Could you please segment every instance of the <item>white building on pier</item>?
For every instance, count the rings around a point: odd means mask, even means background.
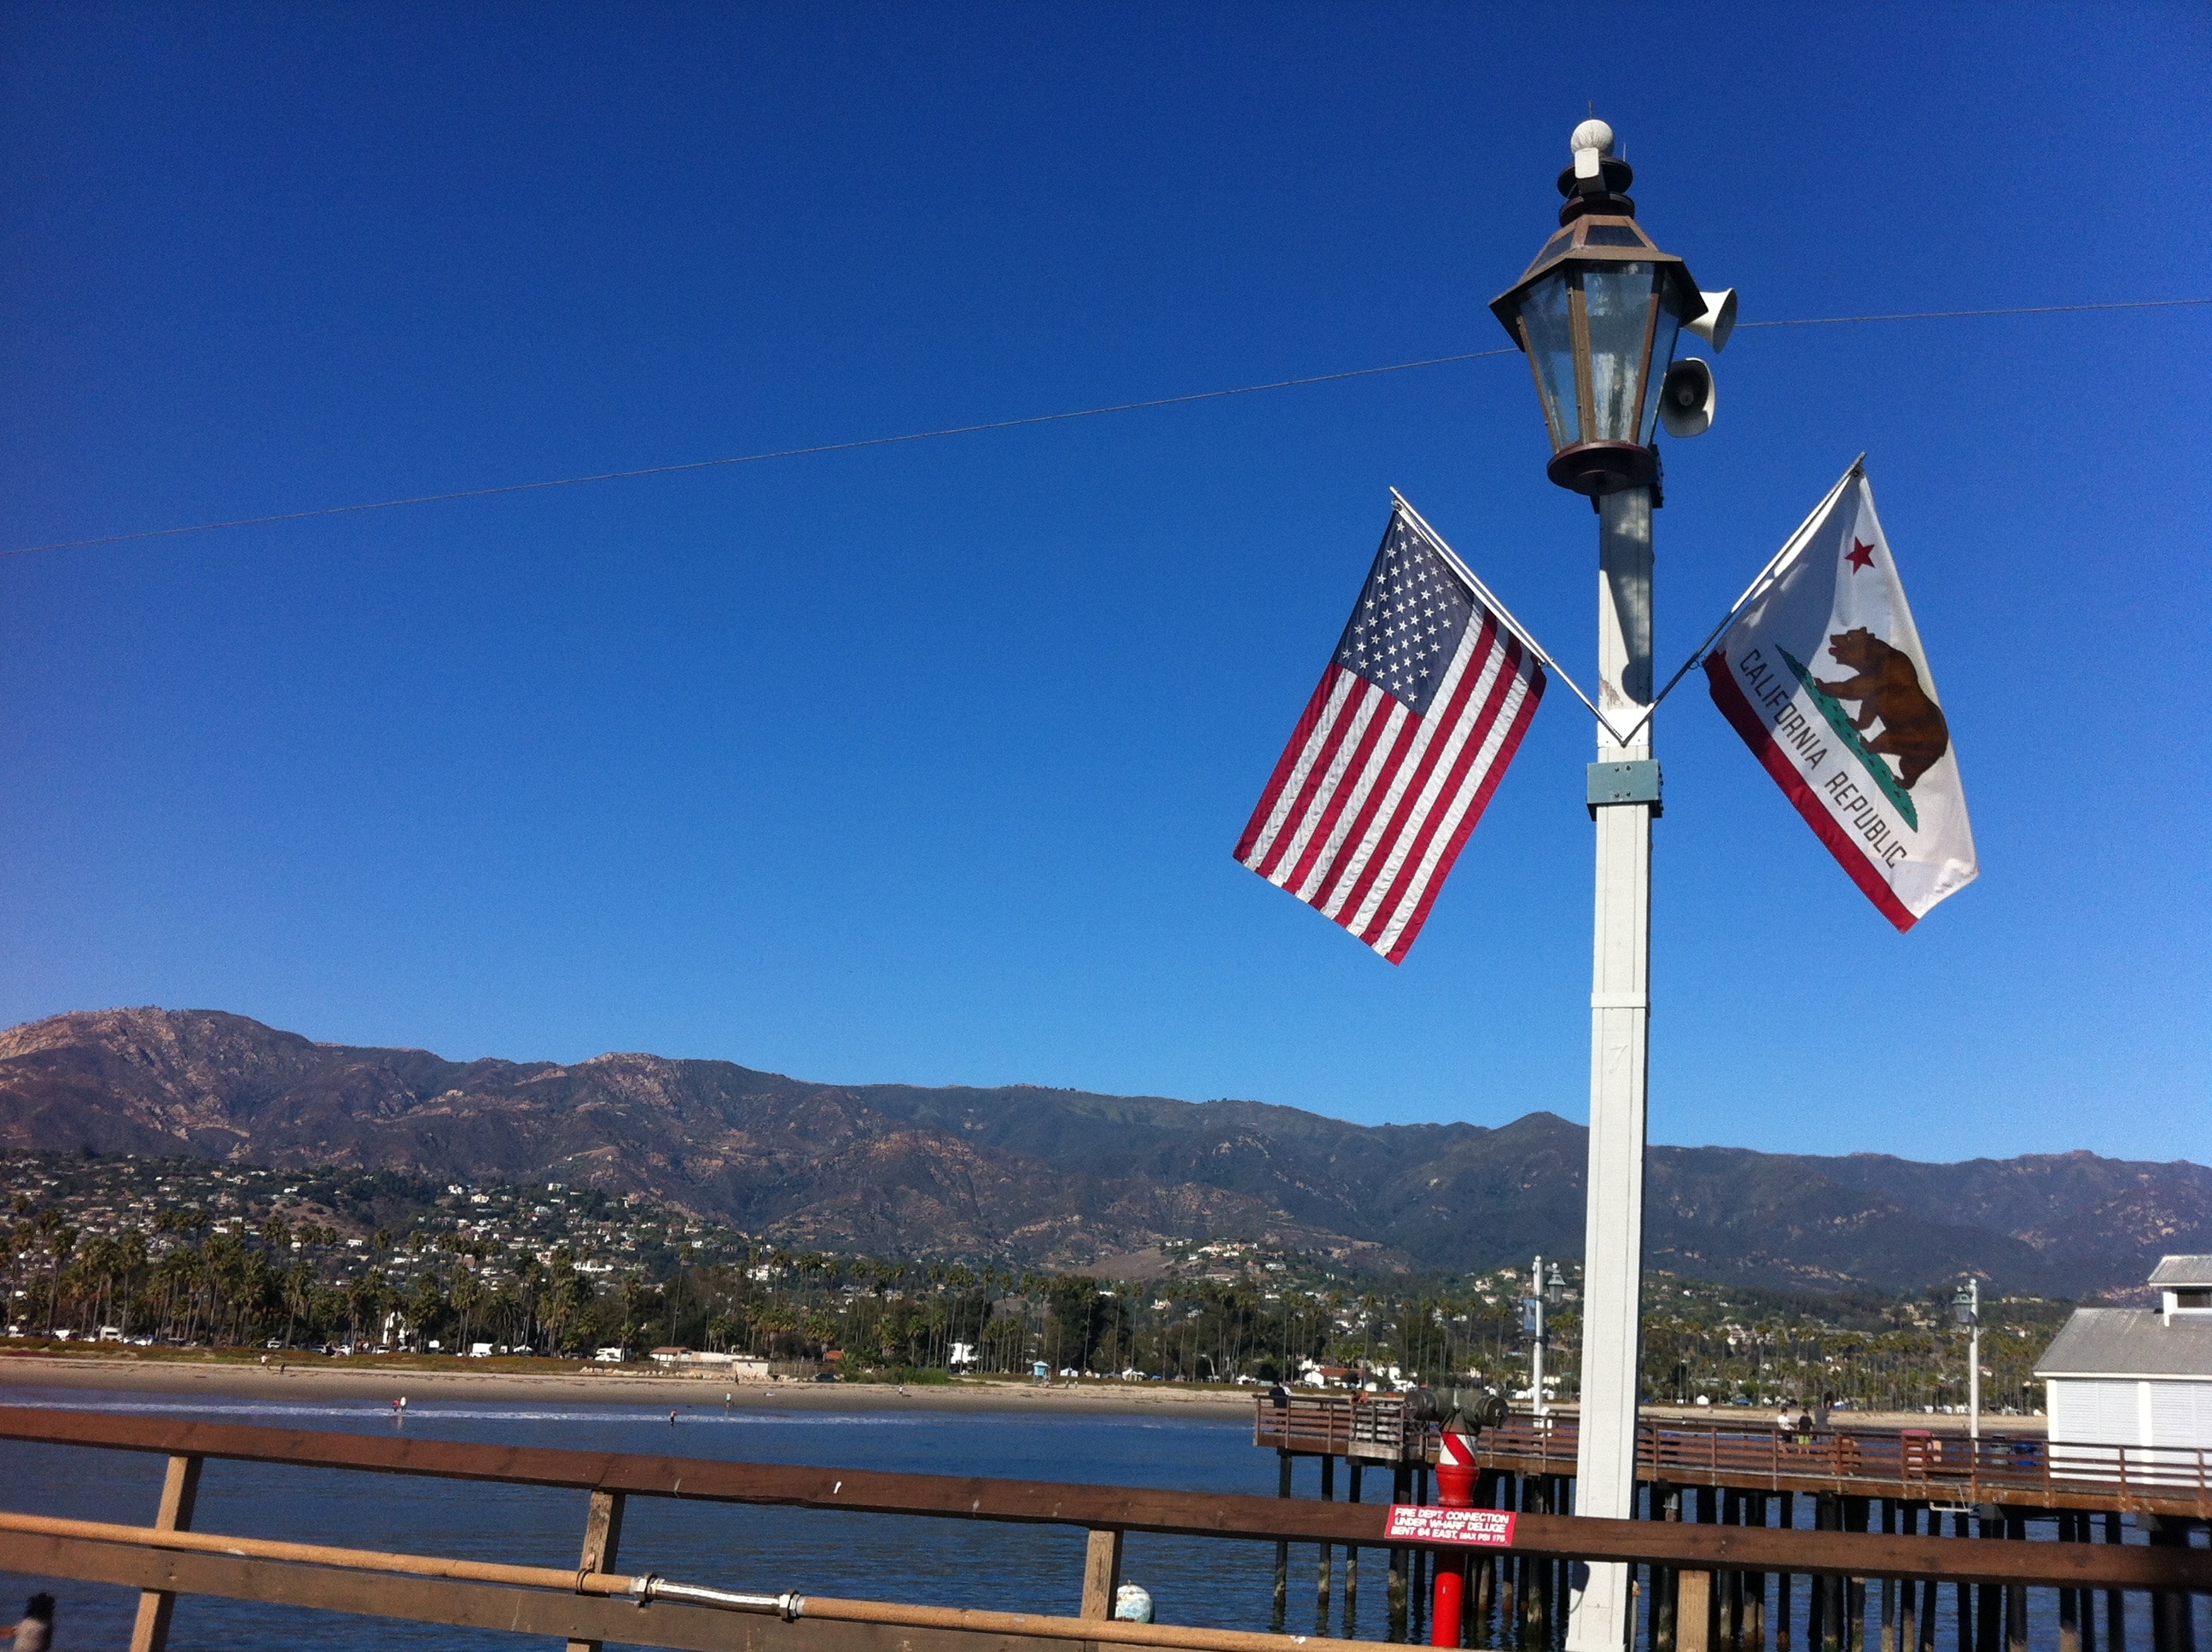
[[[2039,1361],[2035,1375],[2046,1384],[2050,1439],[2055,1443],[2212,1449],[2212,1255],[2163,1256],[2148,1283],[2160,1291],[2160,1307],[2149,1309],[2089,1308],[2075,1310]]]

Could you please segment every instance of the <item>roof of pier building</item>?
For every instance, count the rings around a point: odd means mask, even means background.
[[[2212,1287],[2212,1254],[2169,1254],[2162,1257],[2147,1283],[2153,1286],[2174,1287]]]
[[[2085,1309],[2075,1310],[2037,1364],[2038,1378],[2076,1376],[2149,1378],[2212,1378],[2212,1318],[2176,1318],[2171,1324],[2155,1309]]]
[[[2162,1307],[2156,1309],[2088,1308],[2076,1309],[2045,1350],[2034,1370],[2038,1378],[2111,1378],[2147,1380],[2212,1380],[2212,1304],[2203,1303],[2198,1294],[2212,1285],[2212,1255],[2169,1254],[2161,1258],[2147,1282],[2163,1290]]]

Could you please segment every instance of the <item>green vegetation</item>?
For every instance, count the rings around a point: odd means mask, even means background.
[[[664,1344],[811,1363],[835,1350],[848,1378],[915,1383],[948,1381],[952,1371],[1029,1375],[1038,1362],[1051,1371],[1200,1382],[1297,1381],[1326,1366],[1438,1382],[1474,1378],[1526,1393],[1529,1351],[1520,1315],[1527,1274],[1511,1267],[1443,1278],[1344,1278],[1313,1259],[1237,1242],[1166,1245],[1143,1280],[794,1251],[650,1201],[556,1185],[465,1187],[384,1171],[287,1173],[190,1161],[39,1154],[0,1160],[11,1221],[0,1240],[11,1335],[261,1351],[268,1345],[574,1357],[605,1346],[637,1353]],[[1965,1401],[1965,1339],[1948,1323],[1948,1292],[1905,1298],[1733,1288],[1655,1272],[1646,1285],[1644,1386],[1653,1400],[1723,1404],[1832,1398],[1868,1409],[1956,1406]],[[1984,1299],[1984,1403],[1991,1411],[2039,1406],[2029,1370],[2071,1304],[2015,1297]],[[1551,1316],[1550,1393],[1573,1398],[1579,1318],[1572,1267]]]

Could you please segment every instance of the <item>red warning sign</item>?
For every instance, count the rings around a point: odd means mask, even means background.
[[[1385,1534],[1389,1539],[1504,1547],[1512,1544],[1516,1516],[1515,1512],[1492,1509],[1459,1509],[1434,1506],[1391,1504]]]

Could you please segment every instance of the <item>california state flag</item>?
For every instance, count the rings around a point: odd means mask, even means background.
[[[1863,470],[1855,465],[1762,577],[1705,664],[1713,700],[1852,880],[1901,932],[1978,875],[1975,848],[1948,723]]]

